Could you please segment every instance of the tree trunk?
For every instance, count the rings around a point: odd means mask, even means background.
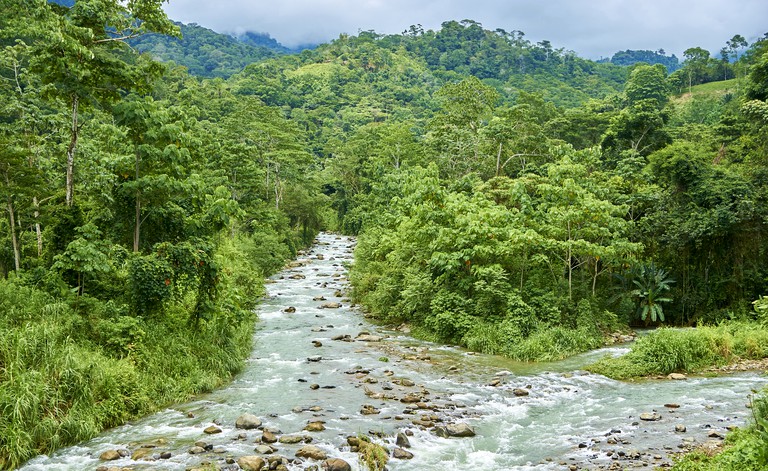
[[[568,278],[568,282],[569,300],[572,300],[572,276],[573,270],[572,257],[572,253],[571,240],[572,242],[571,233],[571,225],[569,220],[567,226],[568,240],[567,257]]]
[[[135,156],[135,181],[137,182],[137,186],[135,198],[135,222],[133,244],[133,249],[134,253],[139,252],[140,236],[141,214],[141,208],[140,191],[138,187],[139,172],[140,154],[137,152]]]
[[[18,272],[20,269],[20,252],[16,232],[15,214],[11,197],[9,195],[7,202],[7,209],[9,214],[10,222],[10,230],[11,234],[12,246],[14,254],[14,258],[15,270]]]
[[[79,130],[78,123],[78,113],[79,99],[77,95],[72,95],[72,112],[71,135],[71,139],[67,149],[66,178],[66,206],[71,207],[73,203],[74,183],[74,160],[78,137]]]

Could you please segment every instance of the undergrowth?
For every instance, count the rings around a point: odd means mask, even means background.
[[[26,286],[23,280],[0,280],[0,469],[12,469],[39,454],[91,438],[105,428],[113,427],[194,395],[210,391],[228,380],[241,369],[243,360],[251,350],[254,315],[252,309],[263,289],[262,275],[254,272],[254,264],[248,252],[255,250],[243,241],[224,241],[216,254],[221,271],[217,303],[204,318],[191,321],[190,311],[195,304],[186,298],[167,303],[161,311],[146,316],[131,313],[127,303],[118,299],[107,301],[76,295],[53,296],[33,286]]]

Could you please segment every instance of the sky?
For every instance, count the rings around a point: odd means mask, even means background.
[[[682,60],[683,51],[691,47],[702,47],[715,55],[735,33],[744,36],[750,43],[768,31],[768,0],[429,0],[170,0],[164,8],[171,19],[185,23],[195,23],[221,33],[240,33],[247,31],[266,33],[287,47],[328,42],[343,33],[350,34],[371,30],[384,34],[398,34],[419,23],[426,29],[438,30],[444,21],[469,19],[481,23],[485,29],[519,30],[525,33],[525,38],[533,42],[549,39],[554,47],[575,51],[579,56],[592,59],[608,57],[621,50],[665,50],[667,54],[675,54]]]

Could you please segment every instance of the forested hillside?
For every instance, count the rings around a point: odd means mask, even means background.
[[[0,468],[12,468],[33,456],[92,436],[97,432],[223,383],[238,371],[249,350],[262,282],[324,228],[360,235],[352,275],[357,301],[386,323],[410,323],[416,335],[525,360],[556,359],[603,344],[604,334],[634,325],[698,325],[730,319],[762,320],[751,304],[768,292],[768,174],[768,41],[727,44],[737,63],[716,62],[701,48],[688,49],[683,67],[670,75],[665,65],[594,63],[544,41],[532,44],[521,31],[487,30],[474,21],[446,21],[437,32],[413,26],[400,36],[363,32],[296,54],[273,55],[169,20],[154,1],[81,0],[70,8],[41,1],[0,0],[1,38],[0,190],[4,209],[0,257]],[[722,88],[695,93],[694,86],[723,76]],[[179,37],[159,43],[151,34]],[[159,56],[188,66],[155,62]]]
[[[192,75],[208,78],[220,77],[225,78],[239,72],[247,65],[289,51],[276,44],[257,42],[258,37],[254,35],[245,36],[243,41],[231,36],[220,34],[196,24],[186,24],[176,23],[181,33],[180,37],[158,34],[147,34],[127,41],[140,52],[146,52],[156,60],[166,62],[171,61],[179,65],[185,66]]]

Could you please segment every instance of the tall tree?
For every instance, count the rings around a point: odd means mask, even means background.
[[[122,91],[146,88],[150,80],[159,73],[161,67],[147,58],[139,56],[126,44],[127,40],[148,32],[157,32],[165,34],[178,34],[178,29],[167,17],[161,7],[165,0],[131,0],[124,2],[117,0],[78,0],[70,9],[41,0],[2,1],[2,9],[7,18],[10,32],[22,43],[28,47],[30,69],[38,75],[44,84],[54,85],[49,90],[50,97],[66,101],[70,115],[69,138],[66,153],[66,176],[65,197],[67,206],[72,206],[74,198],[75,160],[81,127],[81,108],[108,104],[118,100]]]

